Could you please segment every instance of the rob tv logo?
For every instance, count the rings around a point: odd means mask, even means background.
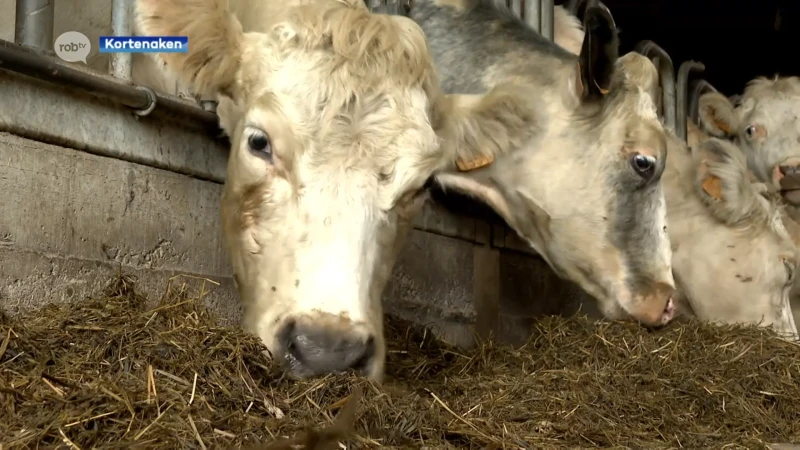
[[[100,36],[98,49],[100,53],[188,53],[188,36]],[[68,62],[75,62],[80,61],[88,65],[87,58],[91,51],[92,45],[88,37],[78,31],[69,31],[58,36],[54,43],[54,51],[59,58]]]

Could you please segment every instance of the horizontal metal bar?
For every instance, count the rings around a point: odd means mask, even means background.
[[[207,128],[215,129],[219,128],[217,115],[202,109],[199,105],[195,106],[184,103],[148,89],[143,89],[99,76],[81,71],[56,62],[35,52],[16,44],[0,40],[0,68],[27,75],[56,84],[79,88],[91,94],[112,100],[140,111],[152,110],[154,101],[157,108],[186,118],[197,122]]]
[[[89,95],[82,90],[51,83],[11,71],[0,70],[0,131],[46,143],[79,150],[93,154],[157,168],[199,179],[223,183],[226,176],[226,167],[229,154],[228,145],[192,122],[169,116],[160,117],[156,120],[142,120],[125,107],[104,97]]]

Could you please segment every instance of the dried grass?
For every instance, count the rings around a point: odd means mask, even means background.
[[[424,330],[393,318],[386,319],[389,342],[388,379],[382,386],[346,375],[300,382],[285,379],[264,354],[258,340],[234,328],[222,328],[196,298],[203,296],[173,282],[155,309],[134,291],[132,278],[119,275],[99,297],[63,306],[50,305],[23,318],[0,317],[0,448],[56,447],[77,449],[162,448],[223,448],[284,449],[301,442],[307,448],[339,448],[337,442],[347,440],[353,448],[388,446],[396,448],[514,448],[613,447],[764,448],[767,442],[800,443],[800,348],[756,327],[721,327],[695,322],[680,323],[658,332],[647,332],[630,323],[595,323],[584,318],[548,318],[536,325],[529,343],[523,349],[487,346],[464,353],[434,340]]]

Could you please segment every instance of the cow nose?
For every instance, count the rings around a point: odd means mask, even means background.
[[[662,327],[666,325],[674,319],[676,311],[674,299],[676,291],[673,287],[665,283],[657,283],[648,293],[641,295],[634,310],[631,315],[641,323],[649,327],[656,328]]]
[[[796,161],[785,162],[778,165],[777,170],[778,174],[777,177],[781,184],[781,189],[800,189],[800,162]]]
[[[796,206],[800,204],[800,162],[796,158],[792,158],[775,166],[773,172],[773,180],[777,185],[784,199],[789,203]]]
[[[790,164],[784,164],[786,163],[778,165],[778,169],[781,175],[784,176],[790,175],[794,175],[798,172],[800,172],[800,163]]]
[[[375,337],[362,334],[355,334],[346,328],[334,327],[319,324],[290,322],[286,326],[283,333],[285,356],[293,375],[303,378],[319,376],[331,373],[340,373],[348,370],[363,371],[375,356],[376,352]]]

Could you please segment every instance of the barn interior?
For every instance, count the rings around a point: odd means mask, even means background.
[[[283,449],[303,442],[306,448],[360,448],[731,448],[800,449],[770,441],[800,444],[800,346],[755,327],[716,326],[695,322],[644,332],[634,323],[602,324],[583,317],[559,317],[561,305],[547,300],[571,299],[579,287],[553,275],[542,258],[510,239],[499,218],[483,204],[437,190],[416,223],[385,292],[388,382],[383,387],[348,375],[296,381],[273,366],[259,339],[241,330],[236,289],[220,237],[218,208],[229,144],[218,138],[217,117],[208,110],[161,94],[157,98],[131,86],[131,67],[120,55],[97,76],[78,65],[58,64],[14,43],[15,27],[1,27],[15,4],[29,6],[30,16],[45,16],[39,8],[46,3],[57,18],[66,4],[87,5],[93,0],[0,0],[0,190],[10,197],[0,203],[0,448],[244,448]],[[754,76],[800,75],[800,58],[792,58],[800,27],[798,0],[604,0],[621,31],[621,53],[631,52],[640,41],[653,40],[670,55],[675,71],[686,59],[704,63],[704,73],[694,73],[728,96],[738,94]],[[521,339],[528,344],[520,349],[490,344],[459,348],[485,326],[501,341]],[[26,35],[49,46],[53,37],[40,20]],[[122,12],[101,33],[109,35],[128,26]],[[133,0],[114,0],[105,21]],[[482,324],[472,313],[482,307],[495,316]]]

